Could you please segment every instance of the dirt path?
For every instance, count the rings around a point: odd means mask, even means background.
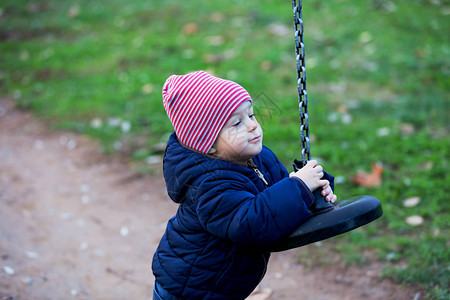
[[[0,299],[150,299],[153,286],[153,277],[151,273],[151,259],[167,220],[177,208],[166,195],[163,179],[139,177],[131,172],[126,163],[111,160],[100,155],[95,144],[84,137],[72,133],[49,131],[44,124],[25,112],[14,110],[12,102],[0,98]],[[259,289],[267,293],[254,294],[254,299],[308,299],[312,300],[329,299],[413,299],[418,293],[378,279],[379,266],[369,265],[363,269],[351,268],[345,270],[332,268],[307,270],[294,262],[299,249],[274,254],[270,263],[267,274]]]

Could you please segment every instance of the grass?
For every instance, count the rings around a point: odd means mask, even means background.
[[[291,4],[272,0],[256,1],[160,1],[80,0],[73,2],[50,0],[45,1],[5,0],[0,5],[0,91],[3,96],[15,98],[19,107],[30,109],[38,116],[47,120],[55,128],[73,130],[100,140],[104,152],[125,154],[142,170],[147,157],[160,153],[156,145],[165,142],[172,129],[163,109],[160,91],[166,78],[171,75],[202,69],[238,82],[245,87],[255,99],[255,108],[265,133],[265,144],[272,148],[287,166],[299,155],[298,119]],[[325,243],[343,255],[345,264],[361,264],[369,259],[364,254],[369,249],[385,266],[383,276],[401,283],[424,287],[428,298],[447,299],[449,294],[449,267],[448,233],[450,220],[448,160],[448,131],[450,72],[450,6],[443,1],[412,0],[320,1],[304,1],[306,60],[313,155],[339,180],[336,192],[341,199],[360,194],[372,194],[383,202],[384,216],[376,222]],[[353,185],[349,179],[360,169],[367,171],[376,162],[384,163],[383,183],[380,187],[363,188]],[[404,221],[410,215],[419,215],[425,220],[421,226],[410,226]],[[404,208],[403,201],[410,197],[420,197],[420,204]]]

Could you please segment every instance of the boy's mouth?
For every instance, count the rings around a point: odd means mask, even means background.
[[[258,136],[254,138],[250,140],[249,139],[249,143],[256,143],[260,141],[261,140],[261,136]]]

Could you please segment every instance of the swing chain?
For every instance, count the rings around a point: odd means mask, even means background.
[[[305,50],[303,40],[302,2],[302,0],[298,0],[298,5],[296,0],[292,0],[293,7],[294,21],[295,43],[296,60],[297,70],[297,77],[298,97],[300,121],[301,152],[301,166],[299,166],[300,162],[296,160],[297,167],[301,167],[304,166],[311,156],[310,150],[309,127],[307,100],[306,80],[305,57]]]

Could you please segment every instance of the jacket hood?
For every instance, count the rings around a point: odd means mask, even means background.
[[[241,172],[254,172],[251,169],[225,160],[213,158],[187,148],[182,145],[178,140],[175,134],[173,132],[168,141],[164,157],[163,168],[164,177],[166,182],[167,191],[170,197],[174,202],[179,203],[184,201],[188,187],[194,185],[199,178],[208,173],[217,172],[221,170],[238,170]]]

